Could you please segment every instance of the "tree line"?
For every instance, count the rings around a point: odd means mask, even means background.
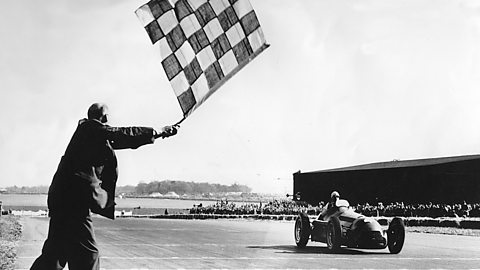
[[[124,186],[117,186],[116,193],[119,194],[123,193],[137,195],[148,195],[157,192],[164,194],[172,191],[180,195],[186,194],[189,195],[198,195],[212,193],[212,194],[234,192],[249,193],[251,192],[251,188],[245,185],[240,185],[236,183],[231,185],[227,185],[206,183],[198,183],[194,182],[165,180],[163,181],[154,181],[147,183],[140,183],[135,186],[130,185]],[[35,186],[31,187],[21,186],[23,187],[12,186],[4,189],[4,192],[11,193],[19,193],[23,194],[28,193],[41,194],[45,194],[48,192],[49,186]]]
[[[31,187],[27,186],[23,186],[19,187],[15,185],[15,186],[8,187],[4,188],[4,192],[9,193],[31,194],[44,194],[48,192],[49,186],[43,186],[45,185],[39,186],[35,186]]]
[[[191,195],[195,195],[213,193],[213,194],[218,193],[236,192],[249,193],[251,192],[251,188],[245,185],[240,185],[236,183],[231,185],[214,184],[206,183],[201,183],[181,181],[163,180],[165,181],[155,181],[147,183],[139,183],[135,188],[135,193],[138,195],[147,195],[152,193],[157,192],[164,194],[168,192],[172,191],[180,195],[186,194]]]

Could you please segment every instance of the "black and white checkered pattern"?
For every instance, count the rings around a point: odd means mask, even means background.
[[[269,46],[266,42],[258,20],[249,0],[152,0],[137,9],[135,13],[143,24],[153,44],[158,44],[164,69],[178,99],[185,118],[202,103],[227,80],[237,72],[251,60]]]

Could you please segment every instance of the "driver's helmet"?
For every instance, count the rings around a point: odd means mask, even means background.
[[[333,191],[331,194],[331,200],[334,200],[334,198],[340,198],[340,196],[338,192],[337,191]]]

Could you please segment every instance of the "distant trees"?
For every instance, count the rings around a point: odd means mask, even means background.
[[[125,193],[123,194],[134,194],[136,189],[136,186],[131,185],[128,185],[124,186],[117,186],[116,188],[116,192],[117,196],[119,194]]]
[[[172,191],[180,195],[186,194],[191,195],[198,195],[212,193],[223,193],[234,192],[249,193],[251,192],[251,188],[245,185],[240,185],[236,183],[232,185],[213,184],[207,183],[201,183],[182,181],[174,181],[166,180],[164,181],[155,181],[147,183],[140,183],[135,186],[130,185],[124,186],[117,186],[116,193],[119,194],[123,193],[127,194],[148,195],[155,192],[165,194]],[[20,187],[15,186],[11,187],[7,187],[4,192],[9,193],[23,193],[44,194],[48,193],[49,186],[38,186],[28,187],[24,186]]]
[[[145,195],[157,192],[164,194],[168,192],[172,191],[180,195],[186,194],[193,195],[197,194],[214,193],[240,192],[245,193],[251,193],[251,188],[245,185],[240,185],[236,183],[232,185],[213,184],[207,183],[201,183],[181,181],[174,181],[166,180],[164,181],[155,181],[147,183],[141,183],[136,186],[135,191],[136,195]]]
[[[14,186],[5,188],[7,194],[8,193],[14,193],[31,194],[42,194],[48,193],[49,186],[41,186],[25,187],[27,186],[17,187],[16,185]]]

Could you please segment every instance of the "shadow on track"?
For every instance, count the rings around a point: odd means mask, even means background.
[[[369,255],[373,254],[377,255],[382,254],[390,254],[388,253],[384,253],[374,252],[362,250],[343,248],[335,252],[329,251],[327,247],[317,246],[308,246],[303,248],[299,248],[294,245],[277,245],[273,246],[247,246],[247,248],[258,249],[280,250],[276,253],[289,253],[312,254],[337,254],[360,255]]]

